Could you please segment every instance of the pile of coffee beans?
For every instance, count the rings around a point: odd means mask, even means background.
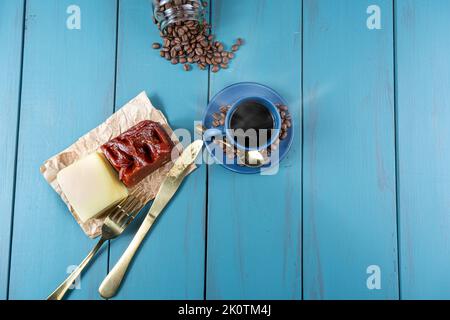
[[[280,132],[280,139],[283,140],[287,138],[289,128],[291,128],[292,124],[292,120],[287,105],[278,104],[276,105],[279,111],[282,122],[282,124]]]
[[[219,108],[219,112],[213,113],[212,115],[214,119],[213,122],[213,127],[223,126],[225,123],[225,119],[228,112],[231,108],[231,106],[227,105],[229,106],[222,106]]]
[[[227,69],[231,60],[235,57],[235,53],[243,45],[244,41],[240,38],[237,39],[235,44],[231,45],[231,50],[227,51],[224,44],[219,41],[215,41],[215,36],[210,33],[211,27],[206,21],[200,22],[192,20],[181,22],[175,22],[162,31],[159,24],[155,19],[154,21],[160,31],[160,35],[162,39],[162,44],[157,42],[153,43],[152,48],[156,50],[160,50],[160,56],[171,62],[174,65],[182,64],[185,71],[190,71],[193,65],[197,64],[198,68],[204,70],[211,65],[211,71],[215,73],[222,69]],[[162,12],[173,7],[175,5],[180,5],[189,4],[198,6],[198,2],[187,0],[178,0],[177,3],[168,2],[157,9]],[[207,7],[207,2],[203,2],[203,6]]]
[[[213,113],[212,115],[214,119],[212,124],[215,128],[220,126],[224,126],[225,122],[226,116],[231,107],[232,106],[228,105],[226,106],[222,106],[219,108],[219,112]],[[221,140],[215,138],[214,143],[216,144],[222,149],[229,159],[233,159],[237,154],[237,149],[236,147],[232,148],[230,148],[230,146],[227,142],[227,138],[223,137],[223,144]]]
[[[276,106],[280,114],[281,119],[282,123],[280,130],[280,133],[278,139],[274,141],[274,143],[269,146],[268,151],[269,154],[277,150],[279,146],[279,144],[281,140],[285,140],[287,138],[289,129],[292,127],[292,119],[288,109],[288,106],[281,104],[277,104]]]

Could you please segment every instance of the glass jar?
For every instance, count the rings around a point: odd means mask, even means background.
[[[199,22],[199,24],[203,23],[204,19],[204,13],[205,11],[202,2],[199,0],[153,0],[153,10],[154,22],[162,32],[170,25],[177,23],[191,20]]]

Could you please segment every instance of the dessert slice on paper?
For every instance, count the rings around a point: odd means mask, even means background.
[[[94,152],[98,151],[101,146],[144,120],[150,120],[159,123],[175,145],[176,152],[181,152],[182,148],[162,112],[154,107],[144,91],[115,112],[114,114],[98,126],[82,136],[74,143],[66,149],[60,152],[46,161],[40,168],[41,173],[50,186],[54,189],[64,202],[73,216],[87,236],[94,238],[101,234],[101,228],[105,218],[105,214],[100,215],[85,222],[82,222],[76,211],[62,190],[57,179],[57,175],[60,171]],[[142,180],[136,187],[129,189],[130,193],[134,192],[134,188],[139,188],[142,192],[138,198],[142,203],[146,203],[155,197],[161,184],[172,165],[171,160],[158,169]]]
[[[57,175],[57,179],[62,191],[68,199],[81,221],[84,222],[99,216],[128,196],[128,190],[119,180],[115,171],[101,153],[95,152],[63,169]]]
[[[118,171],[120,180],[128,187],[132,188],[150,174],[171,160],[171,154],[174,144],[165,130],[159,123],[149,120],[145,120],[132,127],[117,137],[104,144],[100,148],[113,167]]]

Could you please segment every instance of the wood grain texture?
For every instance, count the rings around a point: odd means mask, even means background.
[[[154,226],[135,258],[117,297],[119,299],[203,299],[204,270],[206,169],[204,165],[188,177]],[[207,101],[208,73],[197,69],[186,73],[180,65],[174,66],[160,57],[159,51],[151,48],[152,43],[160,41],[159,32],[152,22],[151,0],[120,1],[117,83],[117,92],[116,107],[119,107],[141,91],[145,90],[156,107],[162,110],[168,119],[173,129],[185,128],[193,133],[194,121],[199,120]],[[120,257],[131,240],[140,222],[136,221],[122,237],[111,243],[111,268]]]
[[[0,143],[2,149],[0,156],[0,166],[3,172],[0,190],[0,300],[6,299],[7,295],[8,270],[9,266],[10,242],[10,233],[12,209],[14,183],[17,129],[19,106],[21,70],[23,23],[24,1],[20,1],[0,0],[0,42],[2,46],[0,53]]]
[[[255,81],[272,87],[288,100],[296,126],[294,146],[276,176],[245,176],[232,173],[218,166],[202,167],[188,177],[138,253],[117,299],[203,299],[204,288],[208,299],[301,299],[317,299],[398,299],[423,299],[450,299],[450,280],[447,269],[450,253],[449,220],[450,105],[450,40],[449,36],[450,6],[447,0],[395,0],[395,12],[392,0],[302,0],[250,0],[212,0],[212,20],[218,39],[230,44],[239,36],[246,40],[229,69],[210,75],[197,69],[187,73],[161,59],[150,44],[161,39],[151,20],[151,0],[79,0],[0,0],[0,161],[5,174],[0,185],[0,300],[8,297],[8,266],[11,261],[9,298],[14,299],[44,299],[66,275],[66,267],[78,264],[95,243],[84,235],[59,198],[40,175],[39,167],[46,159],[73,143],[77,138],[103,121],[115,110],[145,89],[155,105],[163,110],[173,127],[192,129],[194,120],[200,120],[208,98],[228,85],[242,81]],[[111,242],[109,262],[107,246],[81,279],[81,290],[73,290],[69,299],[98,299],[98,285],[126,248],[139,224],[139,218],[121,238]],[[394,85],[394,17],[396,22],[397,135],[398,227],[396,213]],[[367,30],[367,7],[374,3],[381,7],[382,30]],[[67,7],[74,4],[81,8],[82,30],[66,29]],[[368,265],[381,266],[382,290],[367,290]],[[24,59],[21,66],[24,3],[27,2]],[[205,217],[207,169],[209,173],[208,226]],[[205,270],[205,227],[208,238]],[[302,99],[304,106],[304,126],[302,131]]]
[[[444,0],[428,1],[429,2],[402,0],[396,2],[398,106],[398,123],[399,203],[401,266],[401,291],[403,299],[450,299],[450,278],[448,270],[450,253],[450,176],[449,172],[450,156],[450,76],[450,63],[448,58],[450,54],[450,40],[448,33],[450,26],[450,3]]]
[[[304,195],[304,299],[397,299],[398,295],[396,213],[394,107],[394,97],[392,1],[382,0],[376,1],[382,12],[382,30],[370,30],[366,27],[367,9],[374,1],[360,0],[335,1],[331,0],[304,0]],[[381,267],[381,290],[369,290],[366,285],[367,275],[366,270],[371,264]]]
[[[282,95],[288,102],[295,125],[295,140],[288,156],[281,164],[279,172],[274,176],[244,175],[235,174],[217,165],[209,167],[208,237],[207,268],[207,289],[206,294],[208,299],[301,299],[301,71],[301,1],[214,0],[212,20],[217,38],[231,45],[240,36],[246,41],[237,53],[229,68],[211,76],[210,91],[212,95],[231,84],[244,81],[252,81],[261,83],[271,87]]]
[[[70,145],[79,137],[103,121],[113,112],[116,29],[116,2],[108,0],[89,1],[79,0],[76,4],[81,8],[82,30],[70,30],[66,29],[67,7],[74,2],[63,0],[27,0],[26,25],[23,72],[23,85],[19,137],[17,178],[11,263],[10,299],[43,299],[67,276],[66,267],[79,264],[95,243],[86,237],[61,200],[45,181],[39,171],[39,167],[46,159]],[[107,257],[104,251],[81,279],[81,290],[75,290],[70,298],[96,299],[98,285],[106,273]]]

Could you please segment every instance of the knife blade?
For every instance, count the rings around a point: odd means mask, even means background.
[[[202,149],[203,144],[203,140],[196,140],[186,148],[170,170],[162,183],[155,199],[145,218],[132,241],[124,253],[114,267],[106,277],[99,288],[100,295],[104,298],[110,298],[115,295],[121,283],[130,263],[142,242],[155,221],[169,202],[176,192],[184,179],[190,172],[191,166]]]

